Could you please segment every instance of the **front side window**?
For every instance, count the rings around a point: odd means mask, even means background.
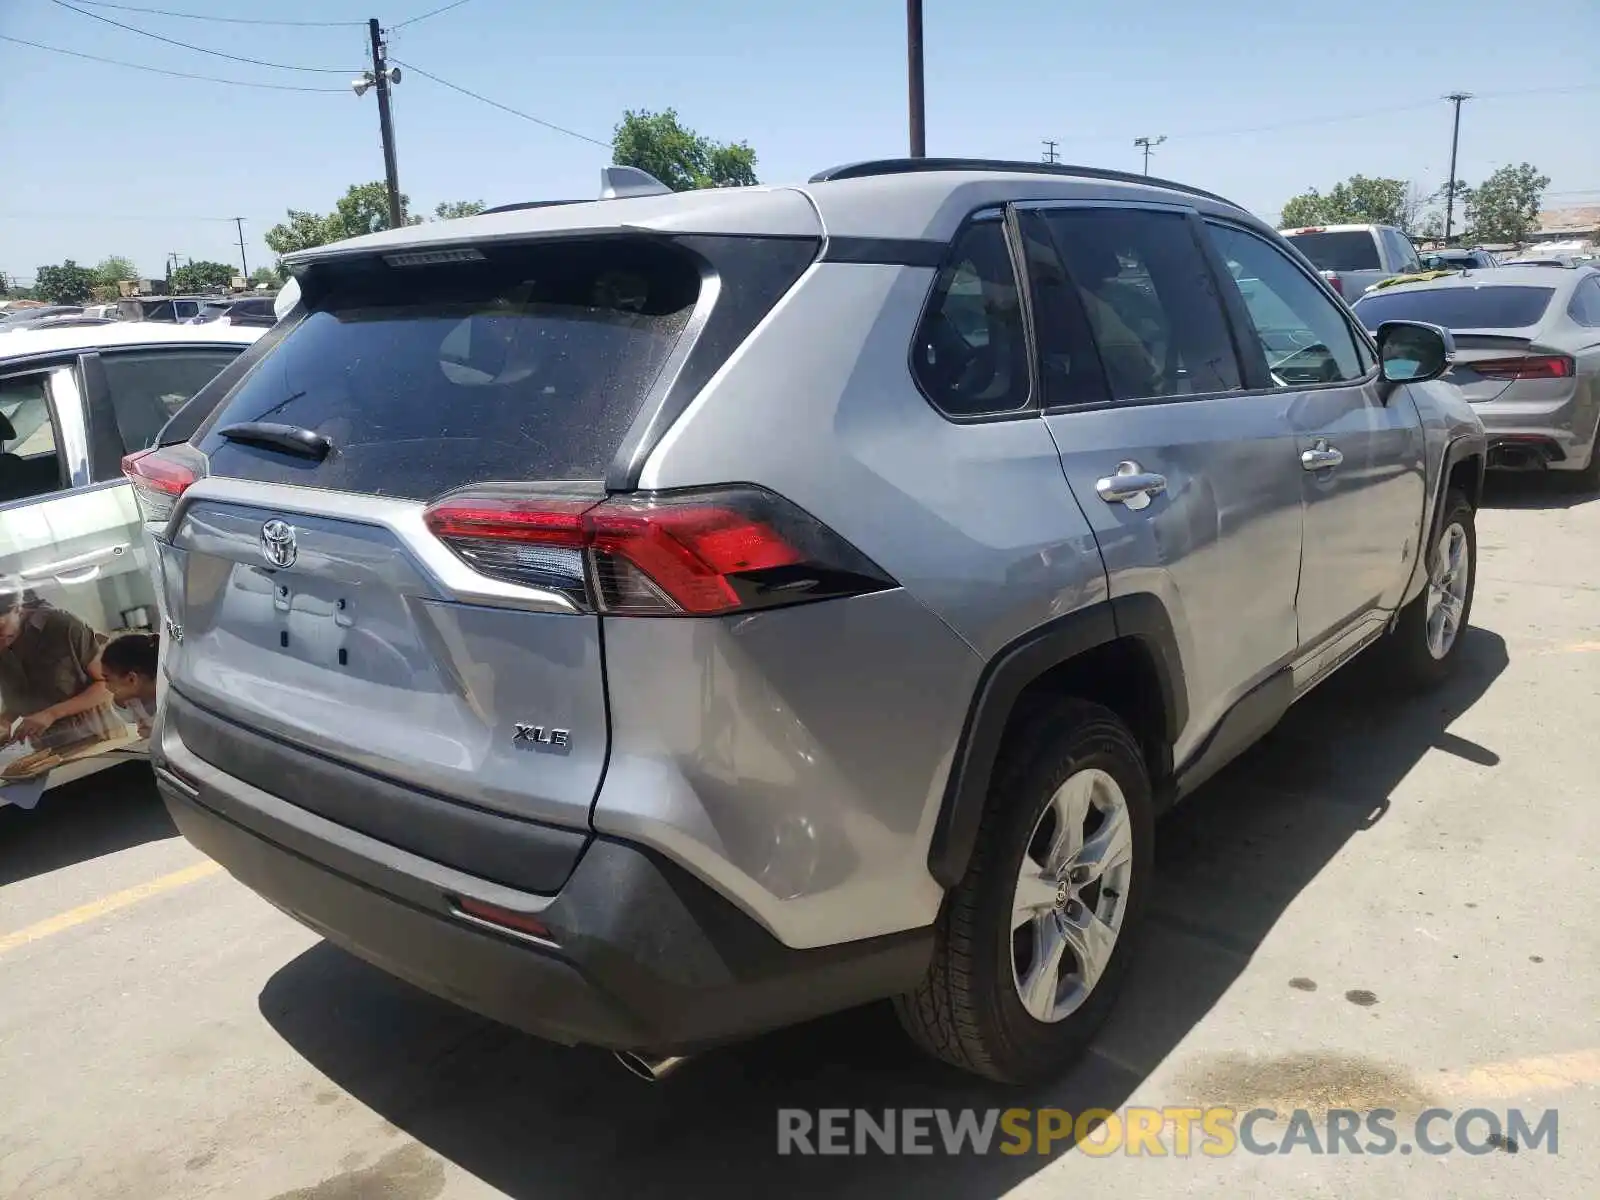
[[[1207,223],[1207,228],[1243,299],[1275,387],[1289,387],[1360,380],[1367,372],[1353,333],[1339,309],[1290,258],[1260,238],[1234,227]]]
[[[240,354],[240,346],[203,350],[155,350],[103,355],[101,359],[123,447],[129,452],[147,448],[172,415]]]
[[[0,379],[0,504],[49,494],[62,489],[62,478],[45,374],[29,374]]]
[[[1171,398],[1236,390],[1241,386],[1238,365],[1214,278],[1183,214],[1133,209],[1062,208],[1041,210],[1085,313],[1114,399]]]
[[[1000,219],[975,220],[958,236],[947,263],[938,274],[932,296],[916,334],[913,352],[913,373],[928,399],[947,416],[966,417],[1001,414],[1026,409],[1030,398],[1030,378],[1019,288]]]

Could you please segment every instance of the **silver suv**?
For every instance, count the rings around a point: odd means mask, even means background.
[[[301,299],[286,319],[175,418],[160,450],[129,464],[160,555],[168,685],[154,750],[161,789],[182,832],[249,886],[341,946],[437,994],[551,1040],[605,1046],[658,1073],[671,1056],[889,996],[913,1037],[947,1061],[1007,1081],[1053,1074],[1083,1048],[1117,994],[1150,888],[1153,819],[1270,728],[1296,699],[1374,642],[1407,679],[1436,681],[1456,660],[1471,602],[1484,432],[1448,383],[1449,335],[1433,326],[1391,322],[1370,338],[1298,253],[1235,204],[1190,188],[1110,171],[926,159],[857,164],[805,184],[533,206],[364,237],[292,256]]]

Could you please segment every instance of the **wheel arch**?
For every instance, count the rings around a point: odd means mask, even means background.
[[[1411,578],[1404,593],[1402,604],[1410,602],[1425,587],[1428,553],[1440,533],[1445,510],[1445,499],[1452,486],[1464,492],[1475,510],[1481,505],[1487,466],[1487,441],[1481,434],[1463,433],[1451,438],[1442,452],[1440,469],[1435,483],[1423,539],[1418,549]]]
[[[1187,692],[1175,634],[1164,604],[1153,594],[1138,593],[1097,603],[1029,631],[993,656],[976,686],[954,758],[927,856],[930,873],[944,888],[954,887],[966,873],[989,792],[991,779],[1008,737],[1025,726],[1028,715],[1053,698],[1071,696],[1103,704],[1128,723],[1143,748],[1158,800],[1169,797],[1173,746],[1187,719]]]

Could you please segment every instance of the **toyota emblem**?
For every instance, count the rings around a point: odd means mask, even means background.
[[[278,568],[287,568],[294,564],[297,554],[297,537],[295,528],[283,520],[275,519],[266,522],[261,529],[260,542],[262,554],[269,564]]]

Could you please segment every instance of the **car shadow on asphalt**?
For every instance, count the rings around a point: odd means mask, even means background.
[[[67,783],[45,793],[36,808],[29,810],[13,807],[0,808],[0,887],[150,842],[179,836],[159,798],[149,764],[142,762],[128,762]]]
[[[405,1134],[516,1199],[606,1196],[918,1197],[987,1200],[1017,1185],[1070,1146],[1059,1142],[1051,1155],[779,1157],[777,1110],[928,1108],[1118,1107],[1222,997],[1287,907],[1334,856],[1385,817],[1397,784],[1430,749],[1493,766],[1497,752],[1448,733],[1448,725],[1477,701],[1508,664],[1504,641],[1476,627],[1465,634],[1458,671],[1442,689],[1422,697],[1402,698],[1386,686],[1381,662],[1358,662],[1304,699],[1267,738],[1161,822],[1158,832],[1158,873],[1149,923],[1118,1007],[1092,1052],[1064,1079],[1018,1090],[967,1077],[913,1052],[884,1004],[848,1012],[707,1054],[654,1086],[637,1080],[599,1051],[559,1048],[494,1024],[412,989],[323,942],[290,962],[269,979],[258,1000],[263,1016],[307,1062]],[[1351,980],[1350,987],[1381,987],[1382,980]]]
[[[1597,499],[1596,493],[1575,488],[1569,475],[1557,472],[1547,473],[1491,473],[1486,476],[1481,507],[1496,509],[1543,510],[1572,508]]]

